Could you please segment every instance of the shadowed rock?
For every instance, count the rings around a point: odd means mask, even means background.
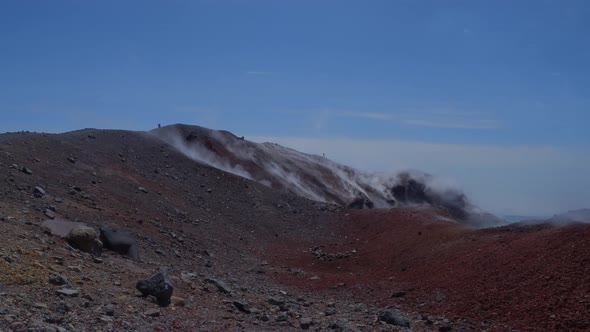
[[[111,250],[120,254],[125,255],[135,260],[139,260],[139,255],[135,236],[132,233],[123,231],[111,230],[101,227],[100,230],[100,238],[105,248]]]
[[[168,306],[171,302],[171,298],[173,291],[173,286],[171,285],[167,268],[161,268],[159,272],[151,276],[150,278],[138,281],[136,285],[136,289],[140,291],[143,296],[153,296],[157,299],[159,306]]]

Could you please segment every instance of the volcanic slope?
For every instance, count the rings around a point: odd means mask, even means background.
[[[451,217],[459,222],[479,227],[502,224],[501,219],[482,211],[472,204],[462,191],[430,175],[415,170],[389,174],[370,173],[352,168],[319,156],[306,154],[272,143],[254,143],[225,131],[221,131],[195,126],[176,124],[152,130],[150,133],[171,144],[190,158],[257,181],[275,189],[286,191],[315,200],[356,208],[387,208],[419,204],[425,204],[448,210]]]
[[[590,322],[584,313],[589,309],[589,284],[590,230],[585,224],[513,226],[473,231],[453,221],[449,209],[424,206],[377,210],[354,210],[301,198],[285,190],[277,190],[192,160],[152,134],[141,132],[87,129],[63,134],[10,133],[0,135],[0,330],[54,329],[75,331],[118,330],[175,330],[238,331],[315,330],[378,331],[407,330],[406,324],[414,331],[483,330],[508,331],[515,327],[523,331],[588,330]],[[51,235],[41,224],[50,218],[133,232],[137,237],[140,260],[133,260],[107,250],[98,258],[70,247],[63,238]],[[135,283],[157,271],[161,266],[169,266],[175,297],[171,306],[162,308],[137,293]],[[61,287],[48,282],[54,274],[66,276],[80,295],[72,297],[55,294]]]

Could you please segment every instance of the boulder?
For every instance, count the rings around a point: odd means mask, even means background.
[[[123,231],[111,230],[106,228],[100,227],[100,240],[102,241],[105,248],[111,250],[120,254],[125,255],[135,260],[139,260],[139,255],[137,246],[137,242],[135,237],[132,233]]]
[[[146,279],[138,281],[136,285],[136,289],[140,291],[143,296],[153,296],[157,299],[159,306],[167,306],[171,303],[171,299],[173,291],[173,286],[171,285],[169,276],[167,268],[161,268],[159,272]]]
[[[102,245],[101,241],[97,238],[97,234],[95,230],[89,226],[83,225],[77,225],[66,235],[66,239],[70,244],[79,249],[85,252],[97,255],[101,253],[102,249]]]

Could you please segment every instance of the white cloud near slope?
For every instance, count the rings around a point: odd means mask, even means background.
[[[325,154],[330,159],[362,170],[380,172],[389,172],[407,169],[418,169],[438,176],[448,181],[454,181],[482,208],[498,214],[550,215],[571,209],[590,207],[590,177],[589,172],[590,158],[583,148],[569,149],[547,146],[508,146],[449,144],[396,140],[362,140],[342,138],[276,137],[246,136],[247,139],[258,142],[274,142],[307,153],[319,155]]]

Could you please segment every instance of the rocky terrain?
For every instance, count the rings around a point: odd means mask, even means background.
[[[0,331],[286,331],[291,330],[336,331],[581,331],[590,329],[590,320],[586,314],[590,306],[590,227],[581,223],[516,225],[476,230],[459,223],[455,212],[442,204],[395,204],[395,208],[362,210],[350,208],[345,201],[311,200],[289,189],[261,183],[246,163],[229,163],[232,173],[193,159],[173,142],[153,133],[87,129],[63,134],[9,133],[0,135]],[[218,141],[202,132],[191,139],[205,144]],[[210,156],[224,156],[223,145],[215,144]],[[245,170],[248,178],[237,175],[235,169]],[[315,175],[318,185],[329,180]]]

